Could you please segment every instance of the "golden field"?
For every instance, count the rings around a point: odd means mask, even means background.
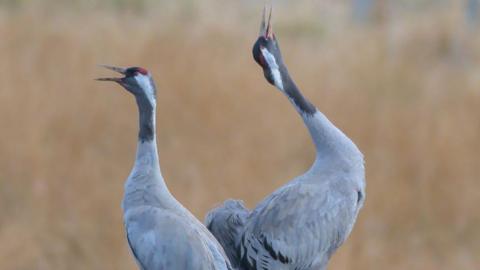
[[[136,147],[137,115],[134,99],[117,85],[97,82],[93,78],[112,74],[96,66],[102,64],[143,66],[154,74],[158,90],[157,130],[162,171],[173,194],[200,219],[212,207],[227,198],[242,198],[250,208],[272,191],[309,167],[314,157],[314,149],[301,120],[286,98],[266,82],[260,69],[253,61],[250,50],[256,38],[262,3],[217,0],[191,1],[128,2],[104,1],[1,1],[0,7],[0,269],[10,270],[89,269],[136,269],[123,234],[122,212],[120,206],[124,182],[132,166]],[[350,13],[346,4],[326,1],[283,1],[274,8],[274,27],[291,73],[307,97],[355,141],[365,155],[367,172],[367,201],[349,240],[334,256],[329,269],[396,269],[429,270],[453,269],[472,270],[480,268],[480,157],[480,41],[477,30],[465,27],[459,6],[453,4],[414,12],[399,12],[385,21],[360,26],[350,21]]]

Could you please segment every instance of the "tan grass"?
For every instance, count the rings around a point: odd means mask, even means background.
[[[285,98],[266,83],[259,69],[251,58],[250,48],[256,34],[258,13],[253,6],[208,0],[200,4],[162,4],[150,6],[145,10],[130,12],[109,6],[48,9],[35,2],[23,8],[0,8],[0,241],[0,269],[136,269],[124,239],[120,205],[124,181],[133,163],[137,125],[136,108],[131,96],[117,86],[93,82],[94,77],[109,74],[95,66],[100,63],[144,66],[153,72],[158,88],[158,135],[162,169],[171,190],[179,200],[200,218],[214,205],[229,197],[242,198],[250,206],[308,167],[314,156],[313,148],[302,122]],[[410,15],[383,26],[353,27],[346,16],[348,12],[333,1],[325,3],[278,7],[276,28],[289,69],[307,96],[359,145],[366,157],[368,193],[365,207],[349,241],[334,257],[330,269],[476,269],[480,263],[480,192],[478,188],[480,138],[480,78],[478,37],[466,38],[454,11],[437,10],[424,15]]]

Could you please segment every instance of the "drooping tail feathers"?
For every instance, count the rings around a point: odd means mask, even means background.
[[[244,226],[250,212],[244,205],[243,201],[229,199],[219,206],[210,211],[205,218],[205,225],[216,238],[224,249],[231,262],[233,267],[237,267],[239,260],[238,246]]]

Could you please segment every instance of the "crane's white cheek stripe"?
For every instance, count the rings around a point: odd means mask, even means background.
[[[261,50],[262,54],[268,65],[271,71],[275,86],[278,88],[283,91],[284,90],[283,86],[283,82],[281,76],[278,64],[276,61],[275,57],[265,48],[261,48]]]
[[[150,78],[146,75],[138,74],[140,75],[136,75],[135,78],[137,82],[145,92],[146,95],[152,104],[156,104],[155,96],[153,86],[151,85]]]
[[[283,85],[283,81],[282,81],[279,69],[273,69],[271,70],[274,81],[276,87],[283,91],[284,90]]]

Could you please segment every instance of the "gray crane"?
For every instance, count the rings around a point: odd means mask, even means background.
[[[253,58],[262,67],[266,80],[286,95],[302,118],[315,144],[317,155],[311,168],[275,191],[263,200],[251,211],[246,208],[241,201],[228,200],[208,213],[205,222],[208,228],[221,243],[233,266],[243,270],[301,270],[326,269],[329,259],[348,237],[365,200],[365,179],[363,155],[352,141],[334,125],[304,97],[290,76],[282,58],[278,43],[272,29],[271,20],[271,8],[267,24],[264,10],[260,34],[253,48]]]
[[[177,270],[190,269],[194,270],[231,269],[229,261],[221,246],[205,226],[177,201],[169,191],[163,178],[160,169],[157,149],[155,128],[156,90],[154,82],[149,72],[141,67],[122,68],[109,66],[104,67],[123,74],[124,78],[99,78],[100,81],[112,81],[119,84],[136,97],[139,113],[139,128],[137,152],[134,166],[125,184],[125,192],[122,204],[124,215],[124,222],[128,243],[140,269],[145,270],[157,270],[166,269]]]

